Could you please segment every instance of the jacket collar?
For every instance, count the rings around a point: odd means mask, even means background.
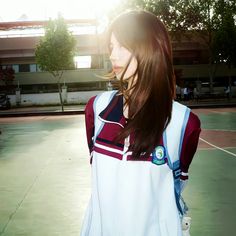
[[[109,104],[108,105],[99,115],[100,119],[101,117],[103,121],[107,122],[116,123],[124,127],[125,123],[126,123],[125,118],[123,114],[123,95],[118,95],[118,91],[113,97]]]

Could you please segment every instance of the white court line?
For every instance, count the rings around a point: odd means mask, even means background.
[[[205,129],[203,130],[212,131],[218,131],[231,132],[236,132],[236,130],[232,130],[222,129]]]
[[[215,148],[227,153],[231,155],[236,157],[236,154],[226,150],[215,145],[205,140],[206,139],[199,138],[200,140]]]
[[[203,147],[198,147],[198,150],[215,150],[215,148],[213,147],[209,147],[201,148]],[[235,147],[224,147],[224,149],[235,149]]]

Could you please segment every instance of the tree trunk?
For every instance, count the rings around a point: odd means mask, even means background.
[[[229,64],[228,69],[228,74],[229,72],[228,76],[228,80],[229,84],[228,83],[229,89],[229,99],[233,98],[232,97],[232,84],[231,69],[231,64]]]
[[[210,43],[211,39],[211,35],[210,37],[209,44],[209,70],[208,68],[209,74],[209,92],[212,93],[213,93],[213,87],[214,73],[213,62],[212,49]]]
[[[212,41],[212,26],[211,17],[210,10],[211,12],[210,2],[208,1],[206,2],[207,6],[207,21],[208,41],[209,57],[209,92],[212,93],[213,91],[213,62],[213,58]]]
[[[60,97],[60,101],[62,109],[62,112],[64,112],[64,106],[62,98],[62,95],[60,82],[56,83],[58,84],[59,95]]]
[[[213,67],[212,69],[213,65],[211,64],[209,64],[209,90],[211,94],[213,91]]]

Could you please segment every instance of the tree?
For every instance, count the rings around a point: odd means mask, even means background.
[[[118,14],[128,8],[135,9],[143,9],[151,12],[159,17],[163,22],[174,38],[178,38],[184,32],[188,31],[196,26],[196,25],[199,20],[199,13],[198,15],[195,13],[199,12],[198,7],[194,0],[177,0],[179,1],[173,0],[129,0],[121,2],[119,6],[114,9],[110,15],[110,18],[117,14]]]
[[[62,111],[64,111],[64,106],[61,93],[61,79],[63,74],[65,70],[72,69],[74,68],[73,58],[75,53],[76,40],[68,30],[67,26],[62,16],[59,15],[57,19],[53,20],[50,20],[45,28],[45,36],[41,38],[39,43],[36,48],[35,54],[36,56],[36,60],[39,65],[40,69],[44,71],[48,71],[56,79],[60,98],[60,102],[62,107]]]
[[[214,39],[215,35],[223,34],[222,35],[224,38],[224,34],[222,30],[219,30],[219,16],[226,14],[226,11],[221,12],[222,6],[227,5],[230,7],[226,9],[228,9],[232,14],[235,22],[235,16],[236,12],[235,7],[235,0],[166,0],[128,0],[126,4],[123,5],[123,9],[128,8],[139,8],[147,10],[160,17],[170,32],[172,39],[177,39],[181,41],[181,36],[195,37],[197,36],[208,49],[209,61],[209,71],[210,91],[213,91],[213,80],[215,68],[214,61],[214,54],[215,48]],[[122,7],[120,7],[118,12],[122,11]]]
[[[11,91],[12,87],[13,87],[13,83],[15,76],[14,77],[15,72],[13,68],[11,66],[7,66],[7,67],[3,69],[0,65],[0,80],[3,81],[3,82],[5,86],[5,90],[7,91]]]
[[[236,49],[236,17],[235,19],[236,11],[236,6],[232,1],[228,1],[220,0],[217,8],[216,9],[218,16],[218,29],[214,36],[213,40],[214,58],[215,59],[217,63],[224,63],[227,65],[228,69],[228,85],[230,93],[229,94],[230,98],[232,96],[231,81],[232,80],[231,75],[231,71],[232,67],[236,65],[236,53],[235,55]]]

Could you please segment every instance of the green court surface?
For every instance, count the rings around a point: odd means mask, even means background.
[[[190,209],[189,213],[192,218],[191,235],[212,236],[235,235],[235,226],[236,218],[235,214],[236,210],[236,174],[235,170],[236,166],[236,108],[227,108],[223,109],[211,109],[193,110],[200,117],[202,130],[197,152],[190,168],[190,175],[189,184],[184,194],[185,198],[188,203]]]
[[[84,116],[79,115],[75,116],[44,116],[40,117],[0,118],[0,129],[2,133],[0,137],[0,236],[26,235],[30,236],[79,235],[83,217],[90,195],[90,174],[89,157],[86,143],[84,123]],[[235,235],[236,209],[236,171],[236,109],[225,108],[226,109],[197,109],[193,111],[199,115],[202,125],[202,131],[198,149],[191,166],[189,183],[184,193],[184,197],[190,209],[189,214],[192,218],[191,231],[191,236],[212,236]]]
[[[89,176],[90,174],[90,168],[88,160],[88,155],[85,137],[84,120],[83,116],[70,116],[66,117],[47,117],[15,118],[1,119],[0,124],[2,135],[0,135],[0,225],[0,235],[8,236],[19,235],[25,235],[29,236],[38,235],[65,235],[79,235],[80,227],[85,208],[88,201],[90,190]]]

